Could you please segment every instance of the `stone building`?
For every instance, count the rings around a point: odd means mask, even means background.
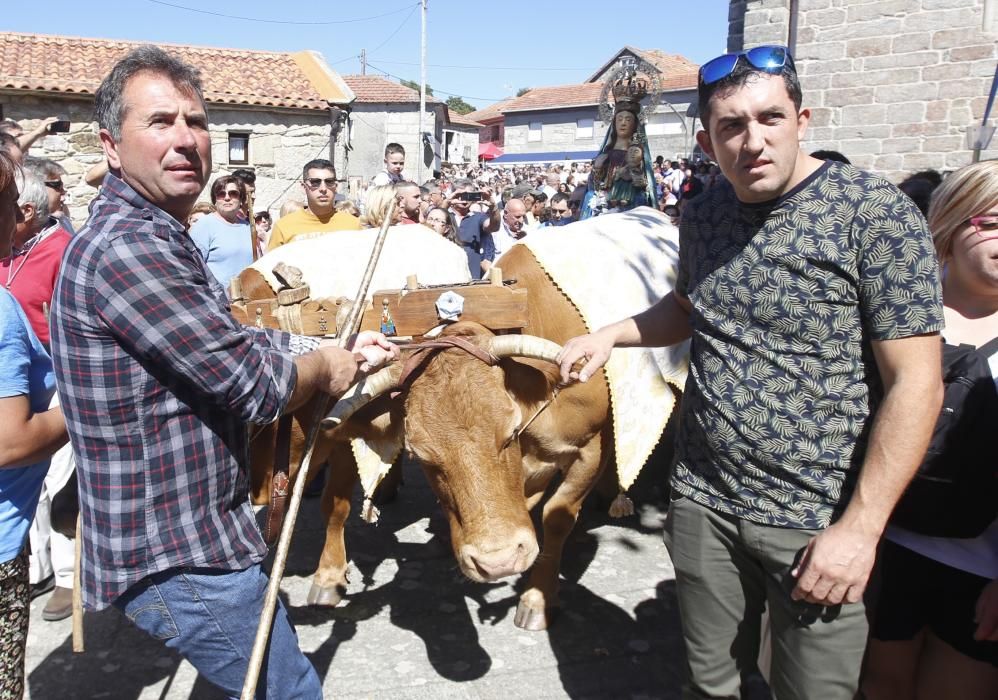
[[[764,44],[788,44],[795,57],[804,95],[804,104],[813,111],[805,149],[837,149],[862,168],[872,170],[896,182],[913,172],[925,169],[951,170],[973,161],[972,138],[981,122],[998,60],[998,0],[730,0],[728,46],[729,52]],[[981,159],[998,158],[998,137],[979,154]]]
[[[426,138],[419,138],[419,92],[386,78],[370,75],[347,75],[342,78],[357,97],[351,105],[349,120],[349,141],[350,145],[345,174],[351,181],[351,192],[359,181],[367,181],[383,168],[384,150],[388,143],[395,142],[403,146],[406,153],[405,176],[413,180],[424,181],[432,176],[433,171],[440,169],[443,129],[447,122],[447,106],[432,95],[427,95],[423,127]]]
[[[286,196],[303,196],[294,186],[300,181],[302,164],[315,157],[330,158],[339,165],[345,155],[341,115],[354,99],[354,94],[317,52],[281,53],[168,45],[164,47],[200,69],[209,110],[213,163],[213,178],[244,166],[257,172],[256,210],[271,208],[275,215]],[[71,215],[78,227],[87,217],[87,207],[96,192],[82,180],[85,172],[104,158],[93,113],[93,93],[112,65],[139,43],[97,39],[4,32],[0,34],[0,109],[3,117],[16,120],[29,129],[48,116],[64,116],[72,122],[70,133],[46,136],[32,147],[30,154],[55,159],[69,172],[66,181],[71,197]]]
[[[479,136],[480,144],[492,143],[505,153],[492,161],[496,164],[537,161],[590,160],[599,150],[609,125],[602,122],[599,115],[599,104],[605,81],[621,59],[641,59],[659,76],[660,102],[648,110],[646,128],[651,153],[672,159],[688,155],[693,151],[695,118],[686,115],[689,105],[695,102],[697,65],[680,56],[625,46],[601,66],[584,83],[533,88],[521,96],[502,101],[467,115],[482,125]]]
[[[443,131],[443,149],[442,156],[444,161],[451,164],[477,163],[477,157],[479,146],[479,134],[480,124],[464,115],[459,114],[448,108],[447,112],[448,122]]]

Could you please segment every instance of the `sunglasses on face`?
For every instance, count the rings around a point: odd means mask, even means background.
[[[756,69],[769,73],[780,73],[786,65],[795,71],[794,61],[785,46],[760,46],[747,50],[723,55],[709,61],[700,68],[699,75],[700,82],[707,85],[717,82],[732,74],[740,60],[743,59]]]
[[[239,190],[226,190],[224,191],[217,191],[215,195],[217,199],[241,199]]]
[[[968,223],[973,226],[976,234],[982,236],[994,234],[998,233],[998,215],[985,215],[969,218]]]
[[[60,180],[55,180],[53,181],[45,181],[45,185],[50,188],[58,192],[64,192],[64,183]]]
[[[328,190],[337,186],[337,180],[334,178],[306,178],[304,181],[307,186],[311,189],[317,189],[324,184]]]

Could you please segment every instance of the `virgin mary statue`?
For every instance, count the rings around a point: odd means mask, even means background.
[[[599,153],[593,162],[580,218],[587,218],[605,213],[625,211],[638,206],[655,206],[655,185],[651,159],[641,115],[641,100],[648,94],[647,81],[636,75],[633,66],[625,64],[614,73],[619,76],[611,85],[614,103],[611,121]]]

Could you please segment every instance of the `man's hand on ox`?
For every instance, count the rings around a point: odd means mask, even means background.
[[[372,331],[364,331],[351,338],[346,346],[356,354],[361,355],[364,359],[359,368],[362,373],[369,373],[378,369],[397,359],[400,354],[398,347],[389,341],[384,334]]]
[[[614,346],[613,336],[605,328],[593,333],[576,337],[569,340],[563,347],[557,358],[560,368],[562,382],[567,384],[573,381],[585,382],[597,372],[607,361]],[[584,366],[577,371],[573,371],[573,366],[580,361],[584,361]]]
[[[790,596],[795,600],[805,600],[809,603],[823,605],[837,605],[841,603],[855,603],[861,600],[875,561],[879,535],[859,528],[852,528],[840,522],[833,524],[812,539],[805,548],[791,573],[798,581]]]

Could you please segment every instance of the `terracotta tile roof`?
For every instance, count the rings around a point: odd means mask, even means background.
[[[327,103],[348,104],[354,97],[350,90],[316,52],[283,53],[158,44],[200,69],[206,101],[214,103],[306,109],[326,109]],[[5,32],[0,32],[0,88],[92,95],[113,64],[141,42]]]
[[[672,90],[693,88],[697,87],[697,73],[700,66],[677,54],[669,54],[657,49],[640,49],[630,46],[625,46],[603,65],[589,78],[587,82],[592,82],[603,75],[619,58],[623,53],[629,53],[642,58],[656,68],[662,73],[661,86],[663,90]]]
[[[370,75],[346,75],[342,78],[355,94],[359,103],[406,103],[419,102],[419,91],[415,90],[383,77]],[[427,93],[426,99],[428,103],[440,103],[439,99]]]
[[[466,118],[471,119],[482,124],[484,124],[490,121],[502,118],[502,111],[504,107],[517,99],[516,97],[511,97],[465,115]]]
[[[479,122],[469,118],[469,115],[462,115],[448,108],[447,110],[448,120],[451,124],[458,126],[478,128],[482,126]]]
[[[658,50],[634,50],[638,54],[662,72],[661,87],[666,90],[673,89],[696,88],[699,66],[680,55],[668,54]]]
[[[579,84],[534,88],[520,97],[516,98],[500,109],[502,113],[539,110],[567,107],[597,105],[603,88],[603,83],[584,83]]]

